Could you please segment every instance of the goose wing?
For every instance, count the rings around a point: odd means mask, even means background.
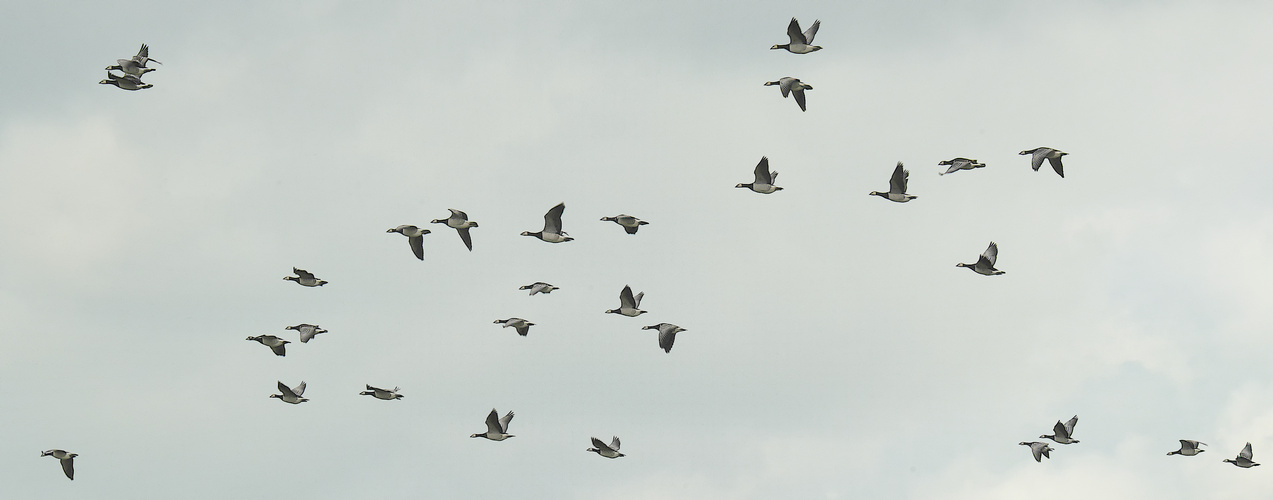
[[[1032,154],[1032,168],[1034,171],[1038,171],[1047,155],[1051,151],[1047,148],[1039,148],[1034,150]]]
[[[301,279],[305,279],[310,280],[315,279],[315,275],[303,269],[295,268],[294,266],[293,270],[294,274],[298,275]]]
[[[997,260],[998,247],[996,243],[992,241],[986,250],[981,254],[980,261],[984,261],[988,266],[993,267]],[[1072,427],[1073,423],[1069,425]]]
[[[779,87],[782,94],[784,98],[788,96],[792,89],[793,83],[796,79],[789,77],[784,77],[779,80]]]
[[[469,232],[469,228],[457,228],[457,231],[463,242],[468,250],[471,251],[472,247],[471,237]]]
[[[299,397],[303,395],[306,389],[306,382],[302,381],[299,385],[292,389],[292,391],[295,395],[295,396]]]
[[[418,260],[424,260],[423,236],[410,236],[408,240],[412,251]]]
[[[618,437],[616,436],[612,436],[612,440],[609,446],[612,450],[617,451],[620,449],[620,441]]]
[[[277,386],[278,389],[284,396],[297,397],[300,396],[289,387],[280,381],[278,381]]]
[[[788,25],[787,32],[791,44],[806,44],[806,35],[802,33],[797,19],[793,17]]]
[[[285,343],[279,342],[278,344],[270,347],[274,354],[278,356],[285,356]]]
[[[806,111],[806,103],[804,91],[804,86],[793,86],[791,90],[795,100],[799,106],[803,110],[801,111]]]
[[[1064,425],[1065,432],[1068,437],[1073,435],[1074,428],[1078,420],[1076,415],[1067,421]]]
[[[812,44],[815,36],[820,26],[820,20],[816,20],[803,34],[804,42],[806,44]]]
[[[1062,163],[1060,155],[1055,157],[1049,157],[1048,159],[1051,165],[1055,172],[1063,178],[1064,176]]]
[[[630,286],[625,285],[620,294],[621,308],[630,308],[635,309],[637,306]]]
[[[500,427],[500,432],[507,433],[508,428],[509,424],[514,416],[514,412],[509,411],[506,415],[498,420],[498,423]]]
[[[545,220],[544,233],[561,234],[562,224],[561,217],[565,209],[564,202],[555,206],[546,213],[544,217]]]
[[[904,194],[907,187],[909,173],[904,168],[902,162],[898,162],[892,175],[890,181],[890,193]]]
[[[1029,446],[1036,462],[1040,462],[1047,444],[1040,442],[1030,442]]]
[[[496,409],[492,409],[486,418],[485,421],[489,434],[498,434],[502,432],[501,424]]]
[[[670,327],[665,327],[661,325],[659,329],[659,335],[658,339],[659,343],[659,347],[663,349],[665,353],[669,353],[673,345],[676,334],[676,328]]]
[[[452,213],[450,218],[454,219],[457,218],[463,221],[467,220],[468,218],[466,213],[462,211],[454,209],[447,209]]]
[[[599,439],[595,437],[591,437],[591,441],[594,447],[603,451],[610,449],[604,442]]]
[[[769,162],[766,156],[762,156],[762,158],[754,169],[755,183],[758,184],[770,184],[773,182],[769,167]]]
[[[1253,455],[1251,443],[1248,442],[1242,450],[1238,455],[1239,458],[1243,458],[1249,461],[1253,459]]]
[[[1069,433],[1066,429],[1065,424],[1059,421],[1054,425],[1054,432],[1055,440],[1063,440],[1069,437]]]
[[[69,457],[60,459],[60,463],[63,470],[68,479],[74,480],[74,472],[73,457]]]

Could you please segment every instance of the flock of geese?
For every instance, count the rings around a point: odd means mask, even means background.
[[[98,82],[131,91],[153,87],[141,81],[143,75],[156,69],[147,67],[148,62],[160,62],[150,58],[148,45],[142,44],[138,53],[129,59],[119,59],[115,65],[107,67],[107,79]],[[823,48],[812,44],[821,23],[817,20],[803,32],[797,20],[793,17],[787,27],[788,44],[774,44],[770,49],[783,49],[795,54],[809,54]],[[574,240],[563,230],[562,219],[566,204],[560,203],[545,212],[543,229],[535,232],[525,231],[520,235],[534,237],[548,243],[562,243]],[[868,194],[904,204],[918,197],[906,192],[910,172],[898,161],[890,178],[888,192],[873,191]],[[763,156],[753,171],[754,182],[737,184],[735,188],[745,188],[760,194],[772,194],[783,189],[775,184],[778,172],[770,170],[769,159]],[[502,441],[516,436],[507,432],[515,413],[509,410],[503,417],[493,408],[485,417],[486,430],[469,437]],[[466,248],[471,252],[473,247],[470,229],[480,227],[464,211],[449,209],[449,217],[430,221],[455,229]],[[792,96],[803,113],[807,109],[805,91],[814,88],[795,77],[783,77],[778,80],[765,82],[764,86],[778,86],[784,98]],[[1031,156],[1031,169],[1038,171],[1046,159],[1059,176],[1064,177],[1062,157],[1069,154],[1053,148],[1039,147],[1018,153]],[[960,263],[956,265],[986,276],[1001,275],[1005,272],[995,268],[999,247],[992,241],[974,264]],[[619,294],[619,307],[604,313],[635,317],[649,312],[639,309],[644,293],[634,293],[626,284]],[[412,225],[400,225],[385,232],[405,235],[413,255],[421,261],[425,256],[423,238],[431,230]],[[1078,419],[1077,415],[1065,422],[1057,421],[1052,434],[1039,436],[1061,445],[1078,444],[1079,440],[1072,438]],[[670,354],[677,333],[687,330],[675,324],[664,322],[641,328],[645,330],[657,330],[659,347]],[[310,401],[305,397],[306,381],[292,387],[277,381],[278,394],[268,396],[293,405]],[[592,447],[585,450],[612,459],[626,456],[620,452],[620,439],[615,435],[608,444],[595,436],[591,438]],[[940,176],[987,166],[978,160],[959,157],[938,162],[938,166],[949,166]],[[631,215],[602,216],[601,221],[614,222],[632,236],[649,223]],[[67,478],[74,479],[74,459],[78,454],[52,448],[40,454],[58,459]],[[273,334],[246,337],[267,347],[277,356],[285,356],[288,341]],[[320,287],[328,283],[305,269],[293,268],[293,276],[283,277],[304,287]],[[389,401],[405,398],[398,386],[390,390],[368,385],[359,394]],[[493,321],[505,328],[512,328],[521,336],[527,336],[534,323],[523,318],[511,317]],[[300,324],[284,328],[298,332],[300,343],[305,343],[328,331],[316,325]],[[1022,441],[1019,445],[1028,446],[1037,463],[1049,457],[1054,448],[1045,441]],[[1258,466],[1253,460],[1252,447],[1249,441],[1235,458],[1223,460],[1243,469]],[[1201,441],[1180,439],[1180,449],[1166,455],[1195,456],[1205,451]],[[519,288],[529,291],[529,295],[548,294],[560,288],[545,282],[536,282]],[[121,76],[110,71],[121,71]]]

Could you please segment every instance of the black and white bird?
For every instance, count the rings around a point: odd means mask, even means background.
[[[1206,445],[1208,444],[1193,440],[1187,440],[1181,439],[1179,441],[1181,445],[1180,449],[1176,451],[1172,451],[1167,453],[1168,456],[1175,455],[1194,456],[1207,450],[1200,449],[1200,445]]]
[[[769,168],[769,164],[767,156],[762,156],[762,158],[754,169],[754,182],[745,184],[741,182],[734,187],[739,188],[746,188],[761,194],[770,194],[783,189],[774,185],[778,172],[771,172]]]
[[[520,336],[527,336],[530,327],[536,325],[522,318],[511,317],[511,318],[500,320],[495,320],[494,324],[502,324],[504,328],[513,327]]]
[[[472,434],[470,438],[476,438],[480,437],[495,441],[501,441],[515,436],[507,433],[509,424],[514,416],[514,412],[510,411],[502,418],[498,418],[498,412],[493,408],[486,418],[485,422],[487,427],[487,432]]]
[[[1049,451],[1055,451],[1046,442],[1020,442],[1019,445],[1024,445],[1029,446],[1036,462],[1041,462],[1042,457],[1046,457],[1050,459]]]
[[[1235,459],[1224,459],[1223,462],[1230,463],[1242,468],[1248,468],[1260,465],[1260,464],[1254,462],[1253,457],[1252,446],[1250,442],[1247,442],[1244,448],[1239,453]]]
[[[144,68],[150,62],[154,62],[158,64],[163,64],[159,61],[149,58],[149,49],[147,44],[143,43],[136,55],[133,56],[130,60],[134,61]]]
[[[522,236],[532,236],[550,243],[558,243],[574,240],[566,232],[562,230],[562,217],[565,207],[563,202],[550,209],[544,216],[544,228],[539,232],[534,233],[527,231],[521,233]]]
[[[136,61],[132,59],[119,59],[116,64],[105,68],[107,71],[116,70],[120,71],[126,75],[128,75],[140,78],[147,72],[155,71],[155,68],[146,68]]]
[[[329,332],[327,330],[322,328],[317,325],[305,324],[301,324],[297,325],[284,327],[287,330],[294,330],[298,332],[300,342],[306,343],[320,334]]]
[[[472,243],[469,229],[479,227],[477,222],[468,220],[468,216],[465,212],[453,209],[448,209],[452,214],[446,219],[434,219],[430,223],[441,223],[445,224],[449,227],[456,229],[459,235],[469,251],[472,251]]]
[[[532,284],[519,287],[519,290],[530,290],[529,295],[533,296],[538,293],[548,294],[560,288],[545,282],[536,282]]]
[[[668,323],[660,323],[655,325],[646,326],[641,329],[645,330],[656,329],[660,335],[658,337],[659,345],[666,353],[670,353],[677,333],[682,331],[688,331],[674,324]]]
[[[624,214],[620,214],[612,217],[604,217],[599,220],[604,221],[612,221],[623,227],[627,234],[636,234],[641,225],[648,225],[649,223],[636,217]]]
[[[1044,438],[1051,439],[1060,444],[1070,444],[1079,443],[1079,441],[1071,438],[1078,419],[1076,415],[1064,423],[1058,420],[1054,427],[1054,435],[1041,435],[1040,438]]]
[[[138,77],[131,75],[118,76],[108,72],[107,79],[99,81],[99,84],[106,84],[113,85],[121,89],[133,91],[141,89],[147,89],[154,86],[143,82]]]
[[[792,53],[801,54],[806,54],[822,49],[822,47],[812,45],[813,40],[820,26],[820,20],[815,20],[808,30],[801,32],[797,19],[793,17],[790,22],[787,29],[787,33],[789,37],[789,44],[773,45],[770,50],[779,49],[784,49]]]
[[[59,460],[63,471],[68,479],[73,480],[74,478],[74,459],[78,454],[69,452],[59,449],[41,451],[41,457],[47,456],[51,456]]]
[[[1045,158],[1049,161],[1052,167],[1059,176],[1064,177],[1062,162],[1061,157],[1069,154],[1052,148],[1041,147],[1030,150],[1021,151],[1019,155],[1032,155],[1032,168],[1035,172],[1039,170]]]
[[[304,393],[306,389],[306,384],[303,380],[299,385],[294,388],[290,388],[280,381],[277,381],[277,387],[281,394],[273,394],[268,397],[272,398],[276,398],[280,399],[284,402],[292,404],[297,404],[308,401],[309,399],[301,397]]]
[[[976,160],[959,157],[949,160],[945,160],[938,163],[938,165],[948,165],[949,167],[945,172],[939,172],[939,175],[946,175],[961,170],[971,170],[977,168],[983,168],[987,165],[980,163]]]
[[[610,444],[607,444],[595,437],[590,437],[594,448],[589,448],[585,451],[594,452],[603,457],[612,459],[625,456],[625,454],[619,452],[620,445],[620,441],[617,436],[613,436]]]
[[[802,111],[806,111],[806,103],[804,90],[813,90],[812,86],[802,82],[798,78],[790,77],[783,77],[776,81],[764,82],[764,86],[779,86],[781,93],[785,99],[789,94],[793,96],[798,105]]]
[[[382,400],[398,400],[406,396],[399,394],[400,388],[396,387],[391,390],[380,389],[366,384],[366,390],[360,393],[360,395],[369,395]]]
[[[400,225],[387,230],[388,233],[398,233],[408,237],[410,247],[415,256],[420,260],[424,260],[423,235],[431,233],[429,229],[423,229],[413,225]]]
[[[299,284],[306,287],[318,287],[326,284],[329,282],[323,280],[317,279],[315,275],[305,270],[293,267],[293,273],[298,276],[285,276],[284,280],[297,282]]]
[[[279,337],[271,335],[263,335],[259,336],[250,336],[245,339],[249,341],[255,341],[270,348],[276,356],[285,356],[286,352],[285,345],[290,342]]]
[[[997,260],[997,255],[998,249],[996,243],[992,241],[984,252],[980,255],[978,260],[974,264],[958,263],[956,267],[963,267],[968,268],[981,275],[1000,275],[1006,272],[998,270],[994,267]]]
[[[873,191],[869,194],[875,196],[879,196],[895,202],[904,203],[916,198],[918,196],[906,194],[909,174],[909,171],[904,169],[903,163],[899,161],[890,179],[890,190],[887,192],[881,192]]]
[[[635,317],[647,312],[639,309],[640,303],[643,297],[644,293],[642,292],[634,296],[629,285],[625,285],[620,294],[620,300],[621,304],[618,309],[614,309],[606,310],[605,313],[610,313],[619,314],[630,317]]]

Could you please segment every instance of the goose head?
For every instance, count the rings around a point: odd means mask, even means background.
[[[748,188],[748,189],[752,188],[753,184],[749,183],[745,184],[744,183],[740,183],[735,186],[737,188]]]
[[[877,191],[873,191],[868,194],[874,196],[879,196],[887,198],[888,197],[888,193],[882,193]]]
[[[435,219],[429,222],[434,223],[443,223],[443,224],[447,223],[447,220],[445,219]]]

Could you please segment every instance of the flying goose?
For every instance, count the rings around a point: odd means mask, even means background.
[[[141,89],[145,89],[153,87],[153,85],[144,83],[138,78],[132,75],[118,76],[108,72],[107,79],[99,81],[99,84],[108,84],[113,85],[121,89],[133,91]]]
[[[1174,455],[1193,456],[1206,451],[1199,448],[1199,445],[1206,445],[1208,444],[1193,440],[1183,440],[1179,440],[1181,446],[1178,451],[1172,451],[1167,453],[1168,456]]]
[[[1019,445],[1024,445],[1029,446],[1036,462],[1041,462],[1041,457],[1046,457],[1050,459],[1049,451],[1055,451],[1046,442],[1020,442]]]
[[[996,243],[992,241],[984,252],[980,256],[975,264],[958,263],[956,267],[963,267],[968,268],[981,275],[1000,275],[1006,273],[994,268],[997,258],[998,247]]]
[[[535,324],[521,318],[511,317],[511,318],[500,320],[495,320],[494,324],[503,324],[503,328],[513,327],[520,336],[528,336],[529,326],[534,326]]]
[[[69,453],[60,449],[54,449],[52,450],[42,451],[40,457],[51,456],[59,460],[62,468],[65,474],[70,480],[74,480],[74,470],[73,459],[79,454],[73,453]]]
[[[422,229],[413,225],[401,225],[387,230],[388,233],[398,233],[408,237],[410,247],[417,259],[424,260],[423,235],[431,233],[429,229]]]
[[[916,198],[918,196],[906,194],[907,185],[908,183],[909,171],[904,169],[903,163],[899,161],[890,179],[890,190],[887,192],[881,192],[873,191],[869,194],[875,196],[879,196],[895,202],[904,203]]]
[[[946,175],[961,170],[971,170],[975,168],[982,168],[986,166],[984,163],[980,163],[976,160],[959,157],[949,160],[945,160],[938,163],[938,165],[949,165],[949,168],[943,172],[939,172],[939,175]]]
[[[604,312],[619,314],[630,317],[635,317],[648,311],[638,309],[644,294],[643,291],[634,297],[630,286],[625,285],[620,294],[620,299],[621,303],[620,308],[607,310]]]
[[[294,281],[303,286],[308,287],[316,287],[324,285],[329,282],[315,278],[315,275],[305,270],[293,267],[293,273],[298,276],[286,276],[283,280]]]
[[[394,400],[403,398],[405,396],[398,393],[400,389],[396,387],[391,391],[374,387],[366,384],[366,390],[360,393],[360,395],[369,395],[382,400]]]
[[[620,441],[617,436],[613,436],[610,444],[607,444],[595,437],[591,437],[591,441],[594,447],[585,450],[589,452],[594,452],[603,457],[612,459],[625,456],[625,454],[619,452],[620,445]]]
[[[791,53],[802,54],[810,53],[822,49],[822,47],[811,45],[814,37],[820,26],[820,20],[816,20],[807,31],[801,32],[798,21],[793,17],[790,22],[787,29],[787,33],[790,39],[789,44],[777,45],[773,45],[770,49],[785,49]]]
[[[443,223],[452,228],[456,229],[459,235],[469,251],[472,251],[472,243],[469,229],[478,227],[478,223],[474,221],[469,221],[466,212],[453,209],[448,209],[451,213],[450,217],[446,219],[434,219],[430,223]]]
[[[1059,420],[1054,426],[1054,435],[1041,435],[1040,438],[1044,438],[1051,439],[1060,444],[1072,444],[1080,442],[1071,438],[1072,434],[1078,419],[1076,415],[1063,424]]]
[[[532,296],[538,293],[548,294],[560,288],[544,282],[536,282],[532,284],[519,287],[519,290],[530,290],[530,295]]]
[[[299,333],[301,342],[306,343],[317,336],[319,334],[326,333],[329,331],[321,328],[317,325],[303,324],[285,327],[286,330],[295,330]]]
[[[649,223],[636,217],[624,214],[620,214],[613,217],[604,217],[599,220],[604,221],[611,221],[616,223],[623,227],[627,234],[636,234],[641,225],[648,225]]]
[[[515,436],[507,433],[509,423],[514,416],[514,412],[510,411],[502,418],[498,418],[498,412],[493,408],[486,418],[485,422],[487,427],[487,431],[483,433],[472,434],[470,437],[475,438],[481,437],[495,441],[501,441]]]
[[[1055,171],[1063,178],[1064,176],[1061,157],[1068,154],[1056,149],[1044,147],[1021,151],[1019,155],[1032,155],[1032,169],[1037,172],[1040,168],[1044,159],[1048,160]]]
[[[740,183],[735,186],[737,188],[747,188],[757,193],[764,194],[770,194],[783,189],[774,185],[778,172],[770,172],[767,156],[762,156],[762,158],[754,169],[755,182],[746,184]]]
[[[561,217],[565,209],[564,202],[562,202],[552,208],[544,215],[545,225],[541,232],[532,233],[527,231],[521,233],[522,236],[533,236],[550,243],[558,243],[574,240],[567,233],[562,230],[562,224]]]
[[[268,397],[273,398],[278,398],[287,403],[293,404],[297,404],[308,401],[310,399],[301,397],[306,389],[306,384],[303,380],[299,385],[294,388],[290,388],[280,381],[277,381],[277,387],[281,394],[273,394]]]
[[[279,337],[271,335],[262,335],[260,336],[251,336],[245,339],[249,341],[255,341],[270,348],[276,356],[285,356],[285,344],[290,343],[290,342]]]
[[[776,85],[780,87],[780,91],[785,99],[789,93],[794,95],[795,100],[802,111],[806,111],[806,104],[804,90],[813,90],[812,86],[801,82],[798,78],[788,77],[783,77],[776,81],[765,82],[764,86],[772,86]]]
[[[131,59],[118,59],[116,64],[105,68],[107,71],[118,70],[126,74],[140,78],[147,72],[155,71],[155,68],[146,68],[135,60]]]
[[[665,353],[669,353],[673,345],[675,338],[677,332],[688,331],[674,324],[666,323],[661,323],[654,325],[646,326],[642,328],[643,330],[656,329],[659,333],[659,347],[663,349]]]
[[[1252,461],[1253,456],[1251,443],[1247,442],[1245,446],[1235,459],[1224,459],[1223,462],[1230,463],[1242,468],[1248,468],[1261,465]]]

